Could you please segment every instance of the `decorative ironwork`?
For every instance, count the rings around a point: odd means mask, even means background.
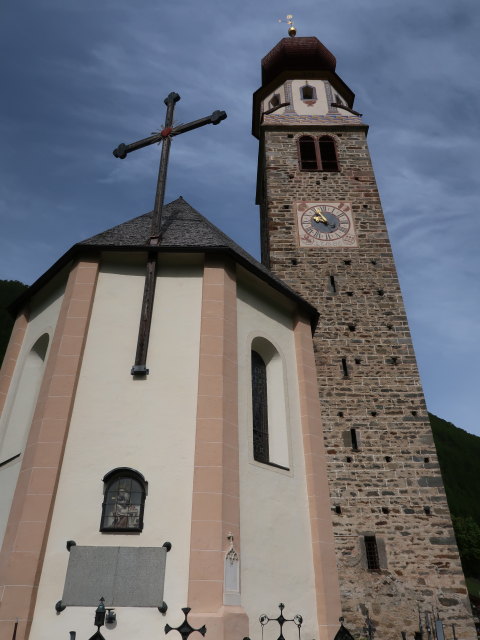
[[[341,624],[341,625],[335,636],[334,640],[354,640],[353,636],[352,635],[348,629],[344,626],[344,618],[340,616],[339,620]]]
[[[159,132],[149,137],[130,144],[121,143],[113,152],[113,156],[123,159],[131,152],[158,142],[162,142],[162,148],[151,227],[149,245],[153,247],[160,245],[162,214],[169,156],[172,137],[209,124],[217,125],[227,117],[227,112],[216,110],[209,116],[184,124],[174,126],[173,120],[174,106],[181,99],[177,93],[171,92],[164,101],[167,108],[164,128]],[[132,376],[145,376],[149,373],[146,364],[151,323],[157,271],[157,252],[150,250],[148,256],[143,298],[135,361],[131,371]]]
[[[187,640],[191,633],[195,631],[199,632],[203,636],[205,636],[207,630],[205,625],[198,629],[192,627],[187,619],[188,615],[191,610],[188,606],[184,608],[182,608],[185,618],[181,625],[175,628],[173,628],[168,624],[165,625],[165,634],[169,633],[172,630],[178,631],[182,637],[182,640]]]
[[[285,606],[282,602],[278,605],[280,610],[280,615],[276,618],[269,618],[266,614],[262,614],[259,618],[262,630],[262,640],[263,640],[265,626],[270,622],[277,622],[280,627],[280,634],[277,640],[285,640],[283,633],[283,627],[285,623],[289,622],[293,622],[296,626],[298,630],[298,637],[300,640],[300,630],[303,622],[303,618],[300,614],[296,614],[292,619],[288,619],[284,617],[283,612]]]

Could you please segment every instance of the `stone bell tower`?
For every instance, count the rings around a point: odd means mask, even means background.
[[[404,630],[409,636],[433,623],[433,608],[447,627],[454,623],[458,638],[475,638],[470,608],[393,258],[366,140],[368,127],[353,108],[354,94],[336,72],[336,59],[316,37],[284,37],[262,60],[262,85],[253,96],[253,133],[259,140],[257,200],[261,213],[262,261],[277,275],[317,308],[321,318],[314,337],[318,390],[321,406],[343,614],[348,629],[363,636],[369,619],[379,638],[399,638]]]

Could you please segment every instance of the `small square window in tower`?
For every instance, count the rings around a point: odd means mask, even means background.
[[[314,86],[309,85],[307,80],[307,83],[300,88],[300,95],[302,100],[308,104],[313,104],[316,102],[317,98],[316,90]]]
[[[364,540],[366,559],[367,567],[369,571],[376,571],[380,570],[380,564],[377,543],[375,536],[364,536]]]

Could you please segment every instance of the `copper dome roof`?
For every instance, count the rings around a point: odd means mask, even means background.
[[[328,71],[335,72],[336,64],[336,57],[315,37],[288,37],[282,39],[262,60],[261,64],[262,68],[262,84],[265,85],[274,79],[277,75],[286,70],[305,70]]]

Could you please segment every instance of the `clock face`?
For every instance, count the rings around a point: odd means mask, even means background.
[[[300,246],[305,247],[358,247],[357,238],[355,232],[351,204],[346,202],[332,202],[324,203],[301,202],[296,203],[299,239]]]

